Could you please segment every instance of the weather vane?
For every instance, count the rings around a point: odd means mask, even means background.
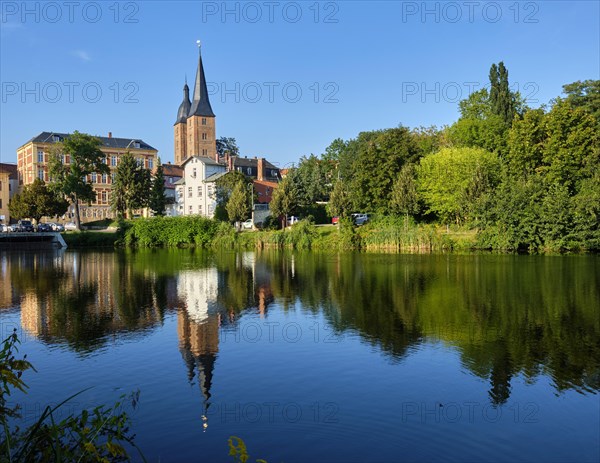
[[[196,43],[198,47],[200,53],[201,49],[201,40],[197,40]]]

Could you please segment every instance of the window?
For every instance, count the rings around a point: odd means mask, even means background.
[[[102,203],[106,203],[107,201],[107,194],[104,190],[101,194],[101,199]]]
[[[207,140],[207,133],[202,133],[202,140]]]
[[[60,142],[61,138],[60,140],[60,136],[56,135],[53,135],[52,138],[53,141],[56,142]]]
[[[193,210],[192,205],[189,205],[189,209],[187,210],[189,210],[189,214],[192,214],[193,212]]]
[[[138,148],[139,150],[140,146],[140,143],[137,141],[135,141],[134,144],[134,148]]]
[[[44,161],[44,154],[42,150],[38,150],[37,157],[38,159],[38,163],[43,163]]]
[[[149,169],[153,169],[153,160],[152,158],[148,158],[148,167]]]
[[[38,169],[38,177],[40,180],[44,180],[44,170],[42,169]]]
[[[206,118],[202,118],[202,125],[206,125],[207,122]]]
[[[116,173],[111,173],[111,183],[115,183],[116,177]]]
[[[2,209],[2,200],[0,197],[0,209]]]
[[[197,173],[197,169],[195,168],[193,168],[192,177],[195,178],[196,178]]]
[[[252,170],[251,167],[247,167],[247,174],[250,175],[252,174]]]
[[[117,166],[117,157],[113,155],[112,157],[111,155],[111,166]]]
[[[102,174],[102,183],[106,184],[108,179],[107,178],[107,174]]]
[[[2,191],[2,181],[0,181],[0,191]]]
[[[173,178],[171,177],[169,177],[169,183],[172,184],[173,182]]]
[[[276,170],[272,170],[271,173],[272,177],[276,177],[277,176],[277,172]]]
[[[191,198],[192,196],[192,187],[188,187],[188,197]]]
[[[207,156],[207,149],[203,149],[202,152],[203,156]]]
[[[198,186],[198,197],[202,197],[202,186]]]
[[[144,158],[136,158],[137,165],[141,167],[145,166],[144,165]]]
[[[198,205],[198,214],[202,214],[202,205]]]
[[[92,183],[96,183],[97,181],[97,175],[95,172],[91,174],[91,181]]]

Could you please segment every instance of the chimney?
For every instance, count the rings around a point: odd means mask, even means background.
[[[108,132],[108,138],[112,138],[112,132]]]
[[[234,161],[234,156],[232,156],[228,155],[228,160],[227,158],[228,166],[228,171],[233,171],[234,169],[234,165],[233,167]]]
[[[263,181],[265,179],[265,175],[264,158],[260,157],[262,158],[258,158],[257,167],[257,178],[259,181]]]

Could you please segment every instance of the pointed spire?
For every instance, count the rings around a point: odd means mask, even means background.
[[[215,117],[209,100],[201,53],[201,45],[200,41],[197,41],[199,51],[198,66],[195,80],[193,98],[192,104],[189,113],[189,117],[194,116],[202,116]]]
[[[185,84],[183,90],[184,93],[183,100],[179,107],[177,117],[175,124],[186,123],[187,118],[190,110],[191,104],[189,94],[189,88],[187,84],[187,77],[186,75]]]

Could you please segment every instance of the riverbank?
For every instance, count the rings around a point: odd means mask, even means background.
[[[406,222],[400,217],[384,217],[359,227],[345,221],[336,226],[328,225],[317,225],[305,220],[283,230],[238,231],[230,224],[196,216],[181,217],[159,217],[123,222],[118,231],[89,231],[64,233],[63,237],[70,248],[107,247],[152,248],[163,247],[193,247],[249,250],[270,248],[287,249],[335,251],[416,252],[480,251],[554,253],[574,252],[578,253],[594,251],[574,246],[570,248],[548,248],[534,250],[492,247],[483,240],[477,229],[471,229],[430,224],[417,224],[411,221]]]
[[[327,225],[317,226],[307,221],[301,221],[297,224],[284,230],[246,230],[239,232],[229,224],[200,217],[159,217],[150,219],[140,219],[124,223],[119,231],[89,231],[64,233],[63,236],[69,248],[107,247],[192,247],[242,249],[284,248],[306,250],[346,250],[423,252],[477,249],[477,230],[456,230],[428,225],[405,224],[401,221],[389,220],[384,219],[361,227],[354,226],[349,223],[343,223],[337,226]]]

